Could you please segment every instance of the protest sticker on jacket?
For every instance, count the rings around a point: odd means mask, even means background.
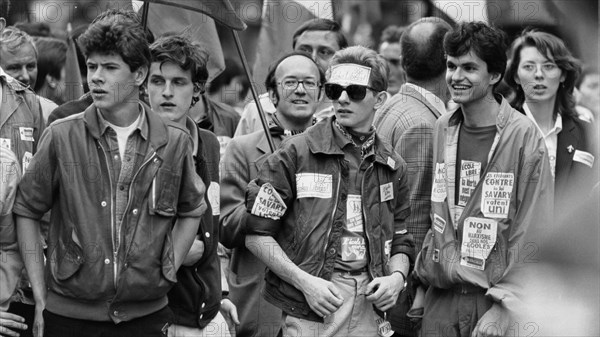
[[[356,195],[350,194],[347,199],[347,203],[346,218],[347,229],[352,232],[363,232],[363,225],[362,208],[361,195]]]
[[[270,183],[264,183],[261,187],[256,197],[251,213],[256,216],[278,220],[284,215],[287,208],[282,198]]]
[[[479,218],[475,217],[470,217],[464,220],[461,253],[461,265],[464,266],[481,270],[484,270],[485,266],[485,262],[496,242],[497,230],[497,221],[492,219]]]
[[[309,197],[318,198],[332,198],[332,175],[325,174],[311,173],[300,173],[296,175],[296,182],[297,198],[311,198]]]
[[[481,162],[465,160],[461,160],[460,182],[459,189],[459,196],[457,204],[464,207],[468,202],[480,179],[481,166]]]
[[[362,237],[353,237],[342,237],[341,244],[341,257],[342,261],[358,261],[366,259],[366,248],[365,239]]]
[[[393,191],[393,183],[391,182],[386,184],[380,185],[380,198],[381,202],[385,202],[394,198]]]
[[[507,218],[509,211],[510,202],[514,183],[514,173],[509,173],[490,172],[486,174],[483,185],[481,204],[481,210],[485,217],[494,218]]]
[[[32,127],[19,127],[19,131],[20,137],[22,141],[28,141],[33,142],[34,140],[33,134],[34,130]]]
[[[217,182],[211,181],[209,186],[207,190],[207,194],[212,210],[212,215],[215,216],[220,215],[220,186]]]
[[[0,147],[7,148],[5,149],[12,150],[11,147],[12,140],[9,138],[0,138]]]
[[[431,200],[434,202],[443,202],[446,198],[446,180],[445,182],[446,168],[445,163],[436,163],[434,175],[434,180],[432,185],[432,189]]]
[[[436,231],[440,233],[443,233],[446,225],[446,221],[440,216],[436,214],[434,214],[434,217],[433,226]]]

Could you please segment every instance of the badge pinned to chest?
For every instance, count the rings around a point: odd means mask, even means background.
[[[22,141],[29,141],[33,142],[34,141],[33,134],[34,129],[31,127],[19,127],[19,131],[20,137]]]
[[[379,318],[381,317],[377,316],[376,321],[377,327],[378,325],[378,336],[383,337],[390,337],[394,335],[394,330],[392,330],[391,323],[387,320],[386,313],[384,313],[384,318]]]
[[[489,255],[496,243],[497,237],[497,221],[492,219],[470,217],[464,220],[462,243],[461,250],[461,265],[464,266],[481,270],[485,270],[485,263]]]
[[[514,173],[490,172],[486,174],[483,184],[481,203],[481,210],[484,216],[488,218],[507,218],[509,213],[510,204],[514,182]]]
[[[7,148],[5,149],[11,150],[11,148],[12,140],[9,138],[0,138],[0,147]]]
[[[431,201],[436,202],[444,202],[447,196],[446,189],[446,181],[445,177],[446,173],[446,167],[445,163],[436,163],[434,174],[434,180],[432,186]]]
[[[385,202],[394,198],[393,189],[393,183],[391,182],[386,184],[380,185],[380,198],[381,202]]]

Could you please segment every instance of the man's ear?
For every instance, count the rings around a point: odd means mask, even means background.
[[[51,89],[56,89],[58,84],[58,80],[49,74],[48,73],[45,77],[45,81]]]
[[[492,73],[492,74],[491,78],[490,83],[492,86],[497,84],[500,80],[501,78],[501,74],[499,73]]]
[[[275,90],[269,89],[268,92],[269,98],[275,107],[277,107],[279,98],[277,93]]]
[[[387,99],[387,95],[386,91],[382,91],[378,93],[377,92],[376,98],[375,96],[376,100],[374,107],[375,110],[377,110],[382,107],[385,103]]]
[[[135,83],[137,86],[141,86],[145,81],[147,77],[148,73],[148,66],[141,66],[136,70],[134,71],[135,75]]]
[[[205,92],[205,85],[204,85],[200,83],[194,83],[193,86],[193,97],[198,97]]]

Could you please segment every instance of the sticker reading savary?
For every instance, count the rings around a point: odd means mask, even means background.
[[[510,203],[514,182],[514,173],[508,173],[490,172],[485,175],[483,185],[483,189],[481,203],[481,210],[485,217],[494,218],[505,218],[508,216]]]
[[[279,218],[284,215],[287,208],[281,197],[270,183],[266,183],[262,185],[258,193],[251,212],[254,215],[275,220],[281,219]]]

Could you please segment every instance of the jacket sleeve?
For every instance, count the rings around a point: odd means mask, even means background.
[[[552,223],[554,192],[554,183],[550,171],[550,166],[546,148],[542,138],[538,136],[537,132],[530,132],[525,135],[524,144],[520,154],[520,163],[516,192],[516,211],[509,234],[506,260],[507,267],[502,278],[487,291],[487,295],[511,311],[519,310],[523,296],[521,272],[527,269],[528,264],[537,262],[536,252],[545,234],[551,229]]]
[[[58,173],[60,169],[53,143],[52,135],[53,129],[48,127],[44,132],[38,145],[37,151],[33,157],[19,185],[13,210],[14,214],[25,217],[35,219],[40,219],[52,207],[53,197],[58,187]]]
[[[252,163],[247,163],[243,147],[235,137],[227,146],[221,165],[221,215],[220,219],[221,237],[221,243],[228,248],[244,247],[246,224],[248,214],[245,205],[245,195],[246,189],[250,180],[250,166]]]
[[[406,164],[401,160],[402,164],[399,170],[399,178],[396,202],[396,206],[394,212],[394,232],[391,250],[391,255],[402,253],[408,256],[412,265],[414,264],[415,252],[414,240],[412,236],[408,231],[406,225],[406,220],[411,211],[409,201],[409,188],[407,178]]]
[[[206,191],[206,186],[196,172],[192,152],[191,137],[188,136],[183,139],[181,144],[186,149],[183,154],[183,160],[181,172],[181,179],[179,187],[179,195],[177,209],[177,217],[201,217],[207,209],[207,205],[204,198]]]
[[[287,209],[291,205],[295,198],[295,171],[296,155],[293,146],[286,146],[285,141],[280,148],[273,154],[269,156],[259,170],[257,178],[251,181],[247,188],[246,199],[246,205],[248,214],[247,225],[247,234],[258,235],[271,236],[275,237],[282,223],[282,218],[285,214]]]

